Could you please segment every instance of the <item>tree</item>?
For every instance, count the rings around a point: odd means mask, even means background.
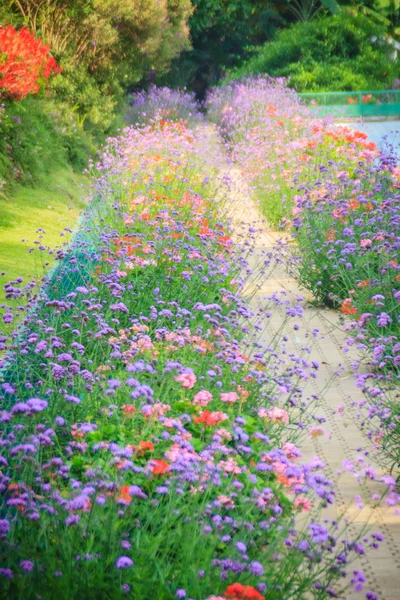
[[[100,119],[105,118],[126,89],[135,84],[152,71],[164,73],[173,58],[183,50],[189,48],[189,32],[187,22],[191,12],[191,0],[5,0],[8,17],[27,26],[34,34],[41,37],[50,47],[63,68],[63,76],[54,82],[54,89],[77,107],[82,116],[96,125],[100,125]]]
[[[174,63],[171,75],[160,81],[179,86],[188,85],[195,90],[199,97],[203,97],[206,87],[211,83],[216,83],[225,69],[237,65],[247,54],[247,48],[255,44],[260,44],[271,37],[277,25],[283,22],[272,0],[193,0],[193,13],[189,20],[189,24],[193,49],[188,52],[183,52]]]

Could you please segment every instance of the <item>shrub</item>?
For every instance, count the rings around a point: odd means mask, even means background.
[[[175,90],[165,87],[158,87],[153,85],[146,91],[142,91],[131,95],[129,99],[129,105],[125,117],[128,122],[134,124],[147,123],[161,119],[174,120],[190,120],[194,118],[198,120],[200,117],[200,106],[196,101],[194,93],[190,93],[185,90]]]
[[[10,25],[6,27],[0,27],[0,88],[5,95],[15,100],[20,100],[30,94],[35,94],[39,91],[41,82],[47,79],[52,75],[61,71],[55,60],[49,53],[49,46],[43,44],[41,40],[35,38],[27,28],[23,28],[17,31]]]
[[[297,23],[287,29],[279,31],[274,40],[254,50],[254,56],[232,74],[234,79],[253,74],[266,74],[276,77],[288,77],[290,86],[302,92],[313,91],[347,91],[363,89],[381,89],[391,87],[394,78],[398,76],[398,66],[389,58],[390,46],[385,40],[386,30],[384,26],[374,23],[368,18],[350,11],[342,10],[339,14],[332,16],[325,16],[311,22]]]
[[[93,149],[93,142],[87,134],[80,128],[74,115],[70,108],[66,108],[56,104],[52,100],[29,96],[17,104],[9,101],[5,103],[5,110],[0,123],[0,176],[6,183],[11,184],[16,181],[26,185],[41,183],[51,172],[57,166],[61,166],[68,162],[76,171],[81,171],[85,168],[89,154]]]

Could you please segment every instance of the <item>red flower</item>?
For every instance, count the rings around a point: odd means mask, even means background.
[[[196,424],[200,423],[204,424],[208,426],[213,426],[227,419],[229,417],[224,413],[218,411],[212,412],[204,410],[199,417],[195,417],[193,422]]]
[[[119,501],[125,504],[129,504],[132,500],[132,496],[130,494],[130,486],[122,486],[120,495],[121,496],[117,497],[117,501]]]
[[[227,587],[224,593],[227,599],[232,600],[265,600],[263,596],[252,586],[245,586],[239,583],[235,583]]]
[[[341,310],[344,314],[356,314],[357,310],[356,308],[351,305],[353,303],[352,302],[351,298],[346,298],[348,299],[345,299],[342,305]]]
[[[163,460],[159,460],[153,459],[155,460],[151,460],[149,464],[150,464],[151,470],[153,474],[160,475],[164,474],[169,469],[169,465],[167,461]]]
[[[141,456],[145,454],[147,452],[153,452],[154,450],[154,445],[151,441],[147,441],[141,440],[138,447],[136,447],[131,445],[132,450],[134,450],[137,455],[137,456]]]
[[[17,31],[10,25],[6,27],[0,27],[0,89],[11,98],[18,101],[31,93],[35,94],[39,91],[41,81],[48,79],[52,75],[62,71],[53,57],[49,55],[49,46],[44,44],[41,39],[35,38],[28,28],[23,28]]]

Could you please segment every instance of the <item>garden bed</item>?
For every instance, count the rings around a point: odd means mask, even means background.
[[[254,318],[240,292],[246,282],[246,261],[258,234],[250,227],[243,244],[232,245],[227,217],[231,209],[215,189],[216,157],[184,123],[172,123],[161,118],[149,126],[127,129],[122,137],[110,140],[98,168],[94,199],[70,248],[58,251],[59,266],[29,305],[22,333],[3,340],[7,353],[3,361],[1,487],[2,597],[49,598],[181,598],[272,599],[313,597],[321,599],[345,586],[343,565],[360,550],[355,539],[335,548],[340,526],[319,521],[318,511],[334,501],[334,491],[320,459],[304,462],[296,444],[313,430],[314,418],[301,397],[301,381],[315,375],[316,365],[284,351],[283,341],[278,339],[267,349],[253,348]],[[16,311],[26,290],[18,279],[8,286],[8,299]],[[296,515],[313,507],[313,518],[296,528]],[[351,580],[356,588],[362,587],[362,575]],[[299,306],[287,315],[298,320]],[[11,306],[2,317],[12,321]]]

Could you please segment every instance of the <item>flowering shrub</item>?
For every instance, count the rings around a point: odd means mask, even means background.
[[[30,94],[35,94],[39,91],[41,82],[61,71],[55,60],[49,53],[49,46],[42,43],[40,39],[34,37],[27,27],[17,31],[10,25],[5,27],[0,27],[0,89],[9,97],[15,100],[20,100]]]
[[[319,521],[318,509],[334,502],[334,490],[319,458],[303,461],[297,444],[314,421],[301,392],[302,383],[316,376],[318,365],[285,350],[285,340],[278,340],[274,348],[251,347],[254,320],[264,317],[264,308],[253,315],[240,293],[246,282],[246,264],[257,239],[258,229],[251,227],[242,244],[232,245],[223,201],[216,203],[213,178],[216,155],[186,125],[164,121],[138,129],[128,128],[120,139],[110,139],[94,182],[95,196],[71,248],[58,250],[59,267],[41,289],[39,300],[31,300],[20,336],[12,333],[13,305],[19,313],[23,294],[32,294],[33,286],[18,279],[5,286],[11,308],[3,310],[3,320],[11,335],[0,338],[4,350],[2,394],[1,517],[1,588],[8,597],[38,598],[133,597],[141,600],[175,598],[250,600],[335,596],[352,553],[364,553],[364,545],[347,538],[337,546],[340,522]],[[296,514],[313,508],[313,518],[296,525]],[[365,577],[357,571],[352,584],[360,590]],[[287,307],[288,317],[301,314],[301,299],[295,311]],[[266,271],[271,257],[265,252],[262,269]],[[226,199],[226,214],[232,208]]]
[[[399,325],[400,318],[400,196],[398,192],[400,172],[389,152],[380,153],[363,133],[335,126],[327,119],[312,119],[293,91],[287,89],[284,81],[260,77],[239,82],[216,91],[208,98],[209,111],[213,119],[219,123],[236,159],[254,186],[261,207],[272,224],[291,231],[297,243],[296,254],[290,261],[292,271],[317,299],[337,308],[347,317],[347,326],[351,332],[347,347],[355,346],[361,355],[367,353],[372,369],[379,372],[378,376],[370,374],[359,379],[359,386],[366,390],[370,409],[366,425],[374,417],[380,420],[380,434],[370,433],[395,463],[399,463],[400,433],[400,416],[395,392],[381,389],[385,379],[390,388],[398,386],[400,359]],[[367,382],[374,381],[371,394]]]
[[[180,90],[176,90],[165,87],[158,87],[152,84],[148,91],[143,91],[132,94],[129,101],[129,105],[126,116],[128,122],[133,124],[146,123],[163,120],[168,121],[183,120],[190,121],[194,119],[199,120],[201,116],[197,102],[195,98],[195,94]]]

